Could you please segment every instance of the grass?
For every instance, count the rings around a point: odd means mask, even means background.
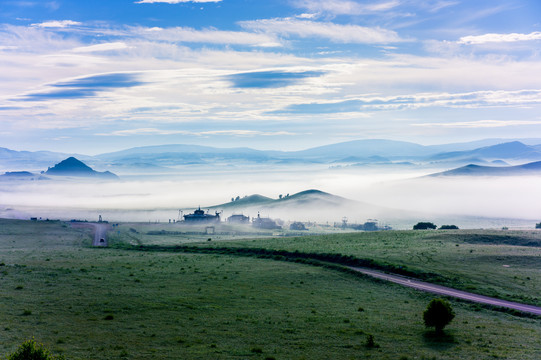
[[[453,302],[456,317],[446,330],[446,337],[438,338],[423,326],[422,313],[433,296],[409,289],[323,268],[288,262],[237,256],[164,252],[139,252],[120,249],[90,248],[90,232],[65,227],[62,223],[35,223],[0,220],[0,291],[0,356],[9,353],[24,341],[33,337],[57,354],[64,354],[67,359],[245,359],[355,359],[360,358],[383,359],[536,359],[541,357],[541,321],[490,311],[462,302]],[[326,243],[334,246],[333,237],[328,237]],[[265,240],[270,245],[281,240]]]
[[[393,231],[370,233],[358,233],[323,235],[289,238],[271,238],[263,240],[248,240],[201,244],[206,247],[259,248],[274,250],[296,251],[307,253],[341,254],[359,259],[367,259],[388,267],[400,267],[403,271],[412,273],[449,286],[490,296],[537,305],[541,305],[541,270],[538,265],[541,260],[541,232],[533,231],[515,231],[511,232],[482,230],[461,230],[457,231]]]

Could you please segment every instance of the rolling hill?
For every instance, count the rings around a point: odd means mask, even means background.
[[[534,162],[515,166],[500,166],[496,167],[490,166],[481,166],[472,164],[455,169],[430,175],[431,177],[444,176],[508,176],[537,175],[541,175],[541,161]]]
[[[518,141],[513,141],[466,151],[458,151],[439,153],[428,158],[429,161],[456,161],[470,159],[474,158],[480,161],[492,161],[496,160],[513,161],[541,160],[541,151],[535,147],[526,145]]]
[[[376,217],[388,210],[381,207],[361,202],[348,199],[318,190],[312,189],[291,195],[287,195],[277,199],[273,199],[260,195],[253,195],[234,201],[209,207],[208,209],[215,211],[224,210],[226,216],[234,213],[255,216],[259,213],[264,216],[269,216],[304,221],[322,219],[339,221],[345,216],[356,217],[363,219]]]

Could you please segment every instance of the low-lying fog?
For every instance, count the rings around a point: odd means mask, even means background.
[[[456,223],[466,227],[532,226],[541,219],[541,177],[455,177],[421,178],[427,171],[405,172],[343,168],[330,169],[322,166],[286,166],[278,168],[253,168],[213,171],[206,169],[185,168],[183,172],[162,177],[154,176],[122,176],[120,181],[99,181],[63,179],[32,181],[0,181],[0,216],[19,218],[38,217],[56,219],[81,219],[96,220],[101,213],[109,221],[166,221],[179,218],[179,209],[188,210],[199,206],[203,208],[229,202],[233,197],[258,194],[273,198],[310,189],[316,189],[363,203],[356,206],[310,212],[309,207],[292,213],[291,209],[286,213],[277,209],[266,211],[261,215],[290,220],[328,222],[340,222],[344,216],[351,222],[363,223],[368,218],[376,218],[395,228],[411,228],[410,222],[428,220],[439,224]],[[522,219],[527,221],[497,220],[479,218]],[[224,211],[224,216],[230,216],[233,211]],[[245,214],[257,217],[257,212]]]

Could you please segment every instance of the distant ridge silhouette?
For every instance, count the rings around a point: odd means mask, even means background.
[[[70,157],[57,164],[53,167],[49,169],[44,173],[48,175],[61,176],[92,177],[114,179],[118,178],[118,176],[108,171],[104,172],[98,172],[93,169],[74,157]]]

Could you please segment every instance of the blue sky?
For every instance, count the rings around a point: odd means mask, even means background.
[[[0,146],[20,150],[48,150],[94,154],[136,146],[182,143],[229,147],[246,146],[262,149],[298,149],[354,139],[383,138],[430,144],[466,141],[492,137],[515,138],[541,137],[541,2],[534,0],[424,0],[278,0],[274,1],[244,0],[185,1],[177,0],[95,0],[91,1],[3,0],[0,5]]]

